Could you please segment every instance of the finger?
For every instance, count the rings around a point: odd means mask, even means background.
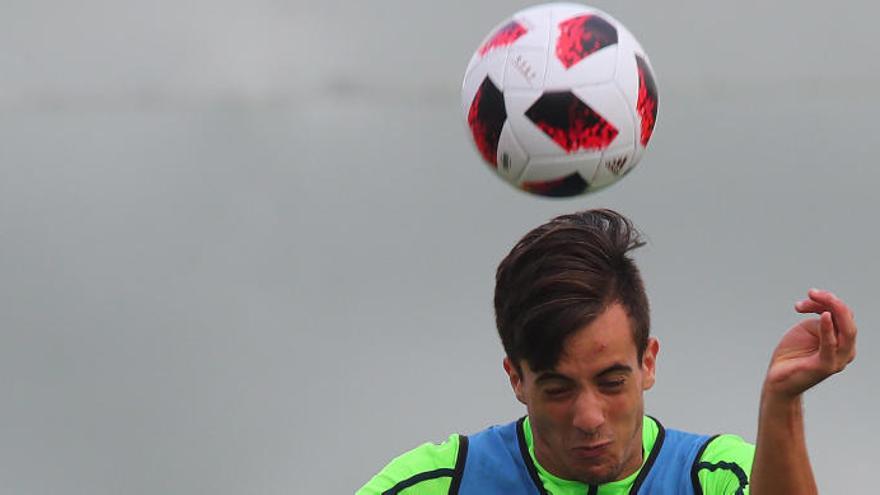
[[[857,332],[856,325],[850,313],[843,316],[838,316],[832,312],[832,319],[836,334],[838,345],[838,355],[847,363],[851,362],[855,357],[856,338]]]
[[[829,308],[831,312],[835,330],[841,341],[840,344],[844,349],[841,351],[849,354],[853,354],[857,329],[854,319],[852,310],[839,298],[833,292],[815,289],[811,289],[808,293],[810,300],[817,304],[806,304],[802,306],[806,307],[815,308],[822,304],[826,304]]]
[[[848,355],[853,354],[857,329],[852,310],[839,298],[833,293],[829,291],[811,290],[810,292],[811,300],[828,304],[832,314],[832,318],[841,349],[841,352]]]
[[[829,310],[831,308],[826,304],[817,302],[810,299],[805,299],[807,300],[802,300],[795,303],[795,309],[800,313],[813,313],[820,314],[825,311]]]
[[[837,348],[837,341],[830,312],[823,312],[818,320],[819,334],[820,358],[822,362],[833,366],[835,360],[835,356]]]
[[[839,315],[846,315],[852,318],[853,314],[851,309],[847,306],[845,302],[830,291],[817,289],[809,289],[808,294],[809,300],[818,303],[828,305],[833,311]]]

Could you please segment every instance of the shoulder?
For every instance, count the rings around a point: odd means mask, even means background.
[[[745,441],[740,436],[726,434],[714,437],[705,445],[698,460],[695,464],[693,474],[698,480],[705,495],[748,494],[749,477],[755,452],[755,446]]]
[[[357,495],[368,495],[381,494],[387,492],[405,494],[409,493],[430,494],[446,494],[451,483],[461,441],[459,435],[453,434],[445,441],[441,443],[425,443],[395,458],[357,492]]]

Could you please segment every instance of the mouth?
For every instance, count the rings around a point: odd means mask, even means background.
[[[601,442],[585,446],[576,447],[572,449],[575,457],[583,459],[594,459],[603,455],[607,452],[612,442],[610,440]]]

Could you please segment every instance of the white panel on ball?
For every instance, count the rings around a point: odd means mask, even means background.
[[[624,145],[610,148],[602,154],[602,158],[592,177],[588,180],[591,191],[600,189],[612,184],[618,180],[630,170],[636,162],[633,153],[633,147]]]
[[[529,158],[517,141],[511,129],[509,121],[504,124],[500,135],[497,152],[497,168],[495,168],[496,173],[510,183],[516,185],[528,162]]]
[[[505,79],[505,68],[507,63],[508,53],[507,47],[499,49],[495,49],[487,53],[485,57],[485,62],[487,65],[487,73],[497,87],[503,90]]]
[[[638,49],[638,44],[631,34],[620,26],[618,26],[618,33],[619,55],[616,64],[617,68],[615,80],[631,108],[635,109],[637,105],[639,78],[635,56],[635,53],[641,53]]]
[[[520,183],[538,181],[551,181],[565,177],[577,172],[587,181],[593,174],[601,159],[601,153],[581,153],[581,154],[562,156],[550,156],[531,158],[525,172],[520,179]]]
[[[565,67],[556,55],[552,46],[549,56],[547,74],[545,85],[549,91],[566,89],[576,85],[598,84],[612,80],[617,56],[617,45],[612,45],[601,49],[585,58],[569,68]]]
[[[515,90],[540,90],[543,86],[546,61],[546,51],[543,47],[537,48],[522,47],[518,45],[509,50],[505,76],[504,91]]]

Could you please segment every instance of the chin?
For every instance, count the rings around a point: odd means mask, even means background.
[[[578,473],[578,480],[588,484],[601,484],[616,481],[620,473],[619,467],[609,461],[600,465],[586,466],[581,464],[573,471]]]

